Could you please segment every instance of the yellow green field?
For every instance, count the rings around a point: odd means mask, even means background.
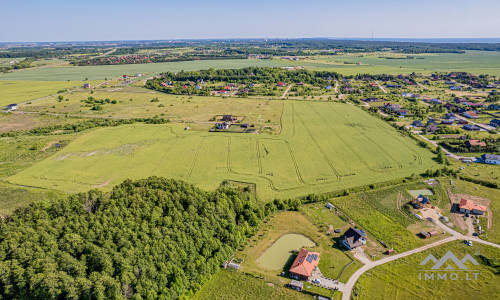
[[[317,103],[294,101],[285,101],[281,123],[283,128],[280,135],[227,133],[184,130],[184,124],[144,125],[130,125],[94,130],[82,136],[50,158],[9,178],[10,182],[68,191],[83,191],[93,187],[104,187],[111,186],[128,178],[142,178],[154,175],[185,180],[206,189],[214,189],[224,180],[234,180],[256,183],[258,196],[262,199],[270,200],[276,197],[289,197],[342,189],[399,178],[424,171],[434,165],[430,152],[417,146],[414,141],[400,135],[393,128],[356,107],[339,103]]]

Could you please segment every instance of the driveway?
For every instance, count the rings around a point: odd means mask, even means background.
[[[327,289],[333,290],[336,289],[342,291],[344,284],[339,282],[340,281],[329,278],[323,276],[319,268],[317,266],[313,271],[309,279],[308,283]],[[314,280],[320,280],[319,284],[311,282]]]

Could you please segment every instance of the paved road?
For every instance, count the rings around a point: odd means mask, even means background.
[[[371,262],[366,264],[355,272],[349,279],[347,283],[344,284],[342,292],[343,291],[342,300],[350,300],[351,296],[352,290],[356,282],[362,274],[371,269],[375,267],[389,262],[404,257],[447,243],[456,240],[468,240],[480,243],[498,248],[500,248],[500,245],[482,240],[476,237],[469,237],[465,236],[458,232],[443,224],[437,219],[433,219],[436,224],[444,230],[452,235],[452,236],[436,242],[402,253],[386,257],[377,261]]]
[[[474,159],[473,157],[461,156],[459,156],[448,151],[447,149],[443,148],[442,147],[443,152],[445,152],[447,156],[453,158],[457,160],[466,159]],[[437,142],[437,141],[432,140],[428,139],[422,135],[420,134],[417,135],[429,142],[433,145],[437,147],[439,146]]]
[[[490,130],[494,130],[495,128],[491,126],[484,124],[477,123],[471,120],[461,116],[457,115],[456,114],[456,118],[467,121],[469,123],[477,126],[483,129],[488,131]]]

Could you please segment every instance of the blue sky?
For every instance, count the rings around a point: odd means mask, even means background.
[[[153,39],[228,38],[251,38],[264,37],[273,38],[318,37],[370,37],[373,29],[375,38],[500,38],[500,0],[488,0],[467,1],[435,0],[407,1],[386,0],[373,1],[363,0],[312,0],[306,1],[288,0],[220,1],[121,0],[79,1],[65,0],[2,0],[0,19],[0,42],[41,41],[122,40]]]

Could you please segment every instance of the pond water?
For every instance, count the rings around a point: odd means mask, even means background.
[[[417,197],[420,195],[428,196],[433,195],[434,195],[432,191],[428,189],[422,189],[418,190],[409,190],[408,192],[413,196],[416,198]]]
[[[265,268],[273,270],[281,270],[286,264],[292,255],[290,252],[292,250],[299,250],[303,247],[313,247],[317,245],[314,242],[306,236],[298,234],[285,234],[278,239],[272,246],[268,248],[258,260],[259,265]]]

